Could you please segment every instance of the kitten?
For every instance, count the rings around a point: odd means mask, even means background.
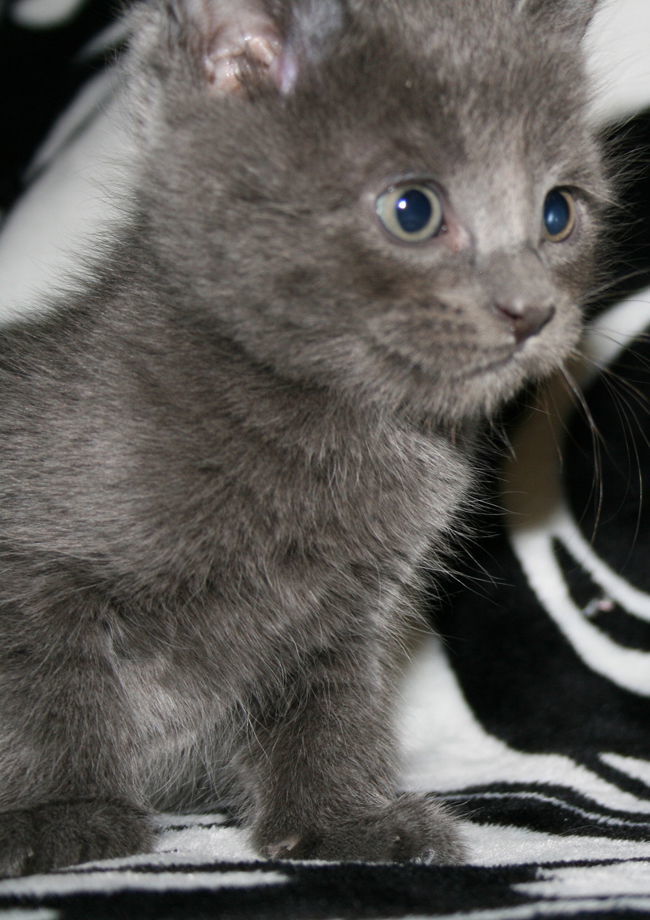
[[[131,214],[116,231],[112,249],[98,256],[91,283],[47,314],[1,333],[0,590],[0,871],[6,876],[143,850],[150,846],[152,809],[214,805],[227,787],[263,855],[341,859],[455,861],[464,853],[454,821],[432,797],[396,792],[397,757],[390,723],[394,651],[427,569],[441,565],[473,478],[472,444],[482,422],[525,383],[552,373],[577,345],[582,323],[578,303],[590,281],[604,187],[598,147],[583,120],[585,89],[579,44],[596,0],[372,0],[151,0],[135,7],[127,71],[141,160]]]

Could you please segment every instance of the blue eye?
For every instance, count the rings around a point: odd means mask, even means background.
[[[430,198],[423,192],[416,188],[408,190],[401,195],[395,206],[397,220],[402,230],[408,234],[418,234],[428,227],[433,213],[433,209]]]
[[[544,205],[544,228],[547,239],[552,242],[561,242],[570,236],[575,226],[576,218],[575,201],[570,192],[565,189],[555,188],[547,194]]]
[[[404,183],[399,186],[390,188],[378,197],[376,204],[377,213],[384,227],[394,236],[403,241],[410,242],[418,242],[432,238],[440,232],[444,224],[443,206],[439,195],[426,184],[416,183]]]

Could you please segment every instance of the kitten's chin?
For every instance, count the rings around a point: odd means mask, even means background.
[[[388,349],[382,350],[381,360],[382,372],[376,378],[375,398],[386,406],[392,403],[396,409],[405,411],[410,414],[432,416],[451,426],[479,420],[494,415],[528,385],[538,384],[558,371],[569,357],[579,338],[577,330],[573,331],[552,349],[547,342],[529,341],[498,358],[471,361],[463,364],[459,361],[444,368],[407,358],[398,352]]]
[[[550,375],[553,371],[533,373],[521,367],[514,358],[481,368],[475,369],[464,376],[454,376],[449,380],[448,398],[441,408],[441,414],[448,422],[454,422],[459,419],[470,420],[490,417],[500,410],[529,384],[539,382]]]
[[[466,418],[489,417],[495,414],[518,395],[526,386],[539,384],[560,371],[572,354],[574,341],[572,336],[567,342],[553,350],[546,347],[534,348],[532,342],[524,348],[515,350],[510,357],[470,368],[463,373],[451,376],[449,383],[448,417],[453,420],[459,416]]]

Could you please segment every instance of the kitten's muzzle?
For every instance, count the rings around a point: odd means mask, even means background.
[[[501,330],[509,332],[518,346],[539,333],[556,316],[558,301],[558,291],[547,269],[535,251],[526,246],[512,251],[491,253],[480,267],[480,281],[493,313],[500,323]]]

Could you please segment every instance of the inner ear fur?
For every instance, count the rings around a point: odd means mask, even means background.
[[[185,46],[191,55],[196,74],[209,92],[222,95],[241,92],[245,76],[253,69],[280,88],[283,80],[282,69],[285,52],[285,43],[280,27],[269,11],[263,0],[174,0],[174,13],[177,24],[185,38]]]
[[[168,0],[160,6],[166,7],[179,39],[178,45],[188,50],[196,74],[210,92],[220,95],[242,92],[247,79],[253,71],[257,79],[264,79],[284,95],[292,91],[304,66],[317,64],[328,52],[343,30],[346,19],[346,0]]]

